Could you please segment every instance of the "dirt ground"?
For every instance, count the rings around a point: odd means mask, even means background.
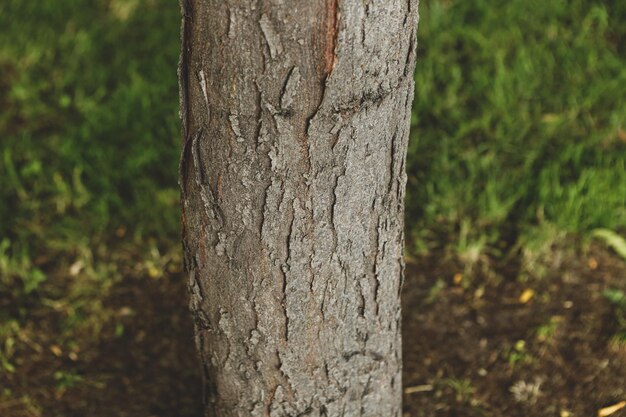
[[[626,290],[626,263],[604,249],[593,248],[583,256],[571,254],[542,279],[518,279],[519,266],[497,264],[470,274],[455,260],[436,254],[408,262],[403,298],[404,318],[404,416],[505,416],[595,417],[599,410],[626,400],[626,345],[613,342],[611,336],[619,329],[614,307],[601,293],[607,288]],[[123,317],[124,333],[111,331],[73,357],[52,348],[18,352],[18,369],[13,373],[0,374],[0,387],[6,395],[0,405],[0,417],[74,416],[167,417],[201,417],[200,377],[192,339],[191,321],[187,312],[184,279],[179,272],[157,280],[142,276],[123,279],[104,302],[106,306],[122,309],[131,304],[135,313]],[[44,331],[54,332],[58,322],[55,317],[41,316],[32,325]],[[614,417],[626,417],[625,408],[610,415]]]
[[[454,263],[434,257],[409,265],[403,297],[404,317],[404,354],[405,416],[546,416],[569,417],[596,416],[600,410],[626,400],[626,344],[612,341],[618,325],[613,307],[601,293],[607,288],[626,289],[626,264],[605,250],[593,249],[585,257],[570,256],[544,278],[526,281],[515,279],[515,267],[503,265],[504,272],[483,274],[464,284],[460,266],[455,269]],[[626,417],[626,408],[611,415],[615,417]]]

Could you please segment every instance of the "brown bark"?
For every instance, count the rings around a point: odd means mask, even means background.
[[[205,372],[206,412],[207,416],[401,416],[400,292],[403,270],[403,202],[405,187],[405,161],[413,86],[417,1],[347,0],[183,0],[183,49],[179,74],[184,141],[181,162],[184,258],[189,275],[190,305],[196,325],[196,341]]]

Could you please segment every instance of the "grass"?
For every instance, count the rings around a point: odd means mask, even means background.
[[[606,288],[602,295],[613,305],[614,309],[615,321],[616,329],[612,337],[611,343],[615,349],[621,349],[626,351],[626,294],[621,290],[610,288]]]
[[[613,2],[583,1],[496,1],[478,0],[473,2],[451,1],[422,2],[412,139],[409,152],[408,222],[413,241],[422,248],[445,242],[461,250],[472,247],[493,254],[520,244],[523,250],[555,236],[587,235],[597,227],[617,231],[626,231],[626,94],[626,60],[624,56],[626,6]]]
[[[0,39],[0,60],[2,93],[0,128],[2,139],[0,174],[3,178],[0,234],[10,239],[12,248],[48,245],[52,239],[60,247],[76,236],[106,235],[111,228],[132,225],[133,234],[175,234],[177,227],[176,205],[177,201],[176,170],[179,138],[176,69],[178,53],[178,8],[147,1],[114,1],[28,2],[9,0],[0,5],[0,24],[9,35]]]
[[[49,343],[72,353],[103,332],[124,333],[116,314],[100,302],[114,284],[141,272],[158,279],[164,268],[179,263],[177,161],[180,144],[176,71],[179,46],[179,9],[176,1],[156,0],[35,1],[3,0],[0,4],[0,26],[6,36],[0,37],[0,218],[0,366],[4,372],[16,373],[15,352]],[[411,244],[408,256],[441,245],[470,265],[487,257],[523,256],[531,264],[559,245],[571,245],[571,238],[590,238],[601,229],[604,236],[620,236],[626,229],[626,3],[616,1],[426,0],[421,3],[416,89],[408,163],[407,229]],[[50,341],[42,339],[32,321],[42,315],[58,316],[59,330]],[[59,369],[53,378],[63,387],[82,383],[79,375]]]
[[[161,268],[179,247],[177,167],[179,134],[176,68],[178,59],[179,5],[164,1],[105,0],[64,2],[7,0],[0,3],[0,25],[7,36],[0,37],[0,175],[2,179],[0,213],[0,382],[4,372],[16,372],[16,356],[43,351],[50,343],[66,352],[79,352],[82,344],[98,339],[102,332],[115,327],[116,314],[101,302],[115,284],[126,278],[123,265],[133,259],[132,275]],[[78,379],[59,373],[59,384],[80,383]]]

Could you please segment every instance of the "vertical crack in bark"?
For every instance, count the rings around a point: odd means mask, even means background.
[[[326,279],[325,282],[320,309],[322,316],[322,318],[325,322],[326,318],[326,309],[325,305],[326,301],[328,288],[330,279]],[[319,331],[318,334],[319,336]]]
[[[189,117],[189,73],[191,54],[191,31],[192,9],[190,0],[180,0],[181,18],[181,50],[178,67],[178,71],[180,98],[180,118],[181,118],[183,138],[186,139],[188,135]]]
[[[326,0],[325,9],[324,25],[322,29],[324,33],[323,45],[322,68],[320,79],[320,83],[321,93],[317,104],[312,112],[306,117],[305,128],[305,134],[309,137],[311,122],[315,117],[321,108],[326,92],[326,88],[328,81],[336,62],[336,53],[337,41],[339,30],[339,0]]]
[[[396,127],[396,131],[394,131],[391,141],[390,150],[389,174],[388,188],[387,193],[391,194],[395,180],[397,179],[395,175],[396,161],[396,140],[398,133],[398,127]]]
[[[331,229],[333,242],[333,249],[332,253],[337,253],[338,242],[337,229],[336,216],[336,212],[338,200],[337,190],[339,185],[339,179],[346,174],[345,173],[341,175],[336,175],[332,191],[332,201],[330,207],[330,213],[331,225],[332,225]]]
[[[296,213],[295,206],[298,199],[293,199],[291,206],[291,219],[289,229],[287,234],[286,249],[286,254],[284,262],[281,266],[281,270],[283,274],[282,299],[281,303],[284,311],[285,325],[284,336],[285,342],[289,342],[289,328],[290,320],[288,310],[288,275],[290,263],[292,256],[292,251],[291,242],[294,237],[294,224],[296,220]]]
[[[287,291],[288,282],[287,284],[288,279],[286,270],[286,266],[281,266],[282,278],[282,294],[281,305],[283,309],[284,321],[284,332],[283,336],[286,343],[289,339],[289,317],[287,305]]]
[[[384,255],[384,247],[385,243],[383,242],[381,247],[381,216],[378,216],[378,219],[376,229],[376,245],[375,245],[377,252],[374,257],[374,261],[373,272],[374,274],[373,291],[374,313],[377,317],[379,314],[380,303],[378,297],[381,283],[379,273],[379,263],[382,262]]]
[[[263,196],[263,200],[262,207],[260,213],[260,218],[259,233],[260,241],[263,242],[264,240],[264,231],[266,227],[266,223],[268,220],[267,216],[268,210],[268,202],[270,190],[272,186],[271,182],[265,189]]]
[[[223,225],[224,219],[223,213],[219,206],[214,193],[212,190],[205,177],[205,170],[200,153],[200,139],[203,135],[204,129],[200,127],[192,139],[190,139],[191,145],[190,145],[193,161],[196,185],[198,186],[204,212],[208,219],[217,220],[218,229]]]
[[[365,7],[365,15],[363,19],[361,21],[361,28],[360,33],[361,37],[360,41],[361,45],[365,47],[366,31],[366,26],[370,10],[370,4],[366,2]]]
[[[358,291],[359,295],[359,302],[357,307],[358,313],[358,314],[361,318],[365,318],[365,314],[366,300],[364,292],[364,289],[361,283],[361,279],[358,279],[357,282]],[[367,279],[367,276],[363,277],[363,278]]]
[[[415,49],[416,37],[412,31],[409,40],[409,46],[406,57],[403,75],[406,77],[413,77],[413,68],[415,67],[414,62]]]
[[[255,88],[255,115],[257,123],[256,125],[255,132],[254,136],[255,138],[254,142],[260,145],[264,139],[261,136],[263,125],[263,111],[261,99],[261,92],[257,82],[255,81],[253,84]]]
[[[185,233],[186,222],[186,212],[185,208],[186,196],[186,190],[187,164],[189,155],[190,139],[189,130],[190,118],[189,114],[190,110],[189,95],[190,95],[189,76],[191,53],[191,31],[192,9],[190,0],[180,0],[181,20],[181,52],[179,58],[178,68],[179,92],[179,115],[182,127],[182,139],[183,143],[179,161],[179,184],[181,192],[182,210],[181,214],[183,226],[183,233]]]
[[[228,17],[227,22],[227,27],[226,31],[227,33],[229,38],[233,39],[235,38],[234,29],[234,15],[231,9],[231,7],[227,7],[227,11]]]
[[[336,56],[336,52],[335,50],[337,41],[339,17],[339,13],[338,0],[326,0],[325,35],[324,62],[324,72],[327,77],[330,74],[334,66]]]

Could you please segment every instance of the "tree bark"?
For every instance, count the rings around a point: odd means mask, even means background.
[[[197,346],[204,369],[206,416],[361,416],[384,417],[401,415],[401,388],[400,294],[403,271],[403,201],[405,190],[405,162],[414,85],[413,80],[418,0],[183,0],[183,48],[179,72],[184,143],[181,158],[183,242]]]

